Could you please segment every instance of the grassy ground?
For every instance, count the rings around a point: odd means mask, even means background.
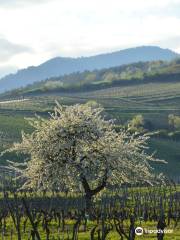
[[[47,219],[49,219],[48,228],[50,231],[49,240],[55,240],[62,239],[67,240],[72,239],[73,228],[76,222],[77,221],[72,218],[66,216],[71,213],[76,215],[75,210],[80,212],[80,205],[75,201],[76,194],[66,195],[59,193],[53,198],[51,193],[47,193],[46,197],[39,193],[35,193],[35,195],[30,194],[25,195],[27,196],[26,200],[31,207],[32,212],[36,203],[41,205],[36,207],[40,213],[40,209],[46,209],[49,214]],[[167,214],[169,207],[169,202],[174,194],[180,192],[180,186],[175,187],[144,187],[122,188],[118,190],[118,195],[108,195],[113,192],[104,192],[102,196],[104,200],[98,200],[97,205],[98,209],[104,209],[103,204],[112,203],[117,212],[122,210],[122,209],[132,213],[137,206],[137,203],[142,203],[138,206],[144,211],[146,208],[150,210],[152,206],[156,207],[157,215],[161,214],[161,209],[158,207],[162,200],[162,204],[166,217],[166,224],[168,223]],[[84,219],[79,226],[78,237],[79,240],[90,240],[90,233],[94,226],[97,226],[95,238],[93,239],[98,240],[98,229],[102,230],[102,219],[100,216],[99,220],[92,221],[87,219],[87,226],[85,231],[84,223]],[[16,230],[11,216],[9,215],[5,217],[5,222],[2,217],[2,224],[0,227],[0,233],[1,239],[8,240],[17,240],[17,235]],[[170,224],[164,229],[172,231],[165,234],[164,240],[180,240],[180,221],[175,225],[175,220],[171,217]],[[134,227],[141,227],[148,230],[157,230],[157,221],[151,220],[145,221],[138,212],[135,211],[137,215]],[[32,228],[30,222],[25,215],[20,219],[22,240],[28,240],[30,236]],[[113,217],[109,217],[103,223],[108,226],[113,223],[113,227],[107,236],[106,240],[119,240],[120,238],[115,228],[114,224]],[[36,215],[38,231],[42,240],[47,240],[42,216],[38,219]],[[59,226],[59,221],[51,214],[50,209],[54,209],[56,211],[61,213],[63,208],[66,217],[64,219],[64,231],[63,228],[62,220]],[[145,233],[141,236],[136,236],[135,240],[152,240],[156,239],[156,233],[151,233],[147,234]],[[179,212],[179,197],[177,201],[173,200],[172,205],[172,213]],[[124,220],[123,224],[125,233],[128,234],[130,225],[129,220]],[[127,200],[119,200],[118,196],[128,196]],[[47,205],[48,208],[44,208],[46,205],[45,201],[49,201],[52,203]],[[9,194],[9,199],[13,200],[13,195]],[[111,201],[113,196],[118,201]],[[21,211],[21,204],[18,204],[20,213]],[[109,212],[109,208],[106,208],[105,213]],[[34,202],[29,198],[33,196]],[[1,211],[3,214],[2,204],[1,207]],[[6,223],[6,227],[4,229],[4,223]],[[19,199],[21,202],[21,194]],[[81,201],[79,197],[77,201]],[[0,200],[3,200],[2,195]],[[152,201],[153,197],[156,199]],[[37,198],[39,195],[39,201]],[[58,198],[58,203],[56,197]],[[151,202],[150,206],[149,200]]]
[[[165,190],[166,192],[166,197],[170,199],[169,196],[174,193],[175,189],[161,188],[141,188],[130,188],[127,193],[129,194],[129,200],[125,203],[124,201],[125,207],[128,202],[127,208],[129,208],[130,213],[137,205],[136,199],[134,198],[138,193],[141,194],[142,200],[142,210],[147,204],[143,196],[149,196],[149,193],[152,197],[163,196]],[[73,228],[76,222],[76,220],[66,217],[64,220],[64,231],[63,229],[62,220],[59,226],[58,219],[53,218],[48,222],[49,236],[50,240],[55,240],[62,239],[67,240],[72,239],[73,232]],[[101,218],[97,221],[87,220],[86,231],[83,219],[78,229],[78,240],[90,240],[91,231],[96,225],[97,227],[94,240],[98,240],[98,228],[101,232],[102,228],[102,222]],[[157,229],[157,221],[151,220],[144,221],[142,217],[137,218],[134,227],[139,227],[143,228],[144,232],[143,236],[136,236],[135,240],[152,240],[156,239],[156,233],[145,233],[145,230],[154,231]],[[17,233],[11,216],[7,216],[5,220],[6,226],[4,229],[4,219],[0,228],[0,233],[1,239],[8,240],[12,239],[13,240],[17,240]],[[180,240],[180,221],[176,224],[172,217],[170,223],[164,230],[171,232],[165,234],[164,240]],[[25,216],[22,217],[20,222],[21,226],[21,235],[23,240],[27,240],[30,239],[30,235],[32,230],[32,226]],[[106,240],[119,240],[120,237],[115,228],[113,218],[109,218],[103,223],[107,226],[111,226],[109,225],[113,223],[113,227],[108,234]],[[37,221],[38,225],[38,231],[42,240],[47,240],[46,233],[44,226],[44,221],[42,219]],[[72,205],[67,205],[67,209],[61,205],[66,203],[63,201],[59,204],[53,205],[53,208],[57,211],[61,212],[61,210],[56,208],[56,205],[62,209],[67,213],[71,212]],[[123,229],[127,235],[129,231],[130,224],[129,220],[124,220],[123,225]],[[165,206],[167,213],[168,207],[168,200],[163,199],[163,206]],[[178,203],[173,202],[173,206],[178,207],[177,210],[177,214],[179,210]],[[157,197],[157,207],[161,200]],[[180,186],[177,186],[176,192],[180,191]],[[69,201],[69,197],[67,196],[65,201]],[[41,202],[46,199],[42,197]],[[72,202],[73,196],[72,194],[71,199],[71,204]],[[50,193],[46,193],[50,198]],[[33,206],[32,200],[29,200],[32,205]],[[160,209],[156,211],[160,214]],[[166,217],[166,225],[168,221]],[[20,204],[18,209],[21,209]],[[152,207],[149,204],[148,208]],[[42,205],[39,209],[43,208]],[[152,203],[156,205],[156,202]],[[9,197],[12,198],[12,195]],[[75,210],[72,212],[75,213]]]
[[[65,240],[72,239],[72,229],[74,222],[72,221],[68,221],[68,228],[67,226],[64,235],[59,229],[59,233],[54,233],[58,231],[57,229],[57,225],[55,223],[51,225],[51,228],[50,239],[53,239],[58,240],[58,237]],[[172,230],[172,233],[166,233],[164,239],[165,240],[179,240],[180,238],[180,227],[174,228],[173,224],[167,227],[166,230]],[[9,219],[7,225],[7,232],[5,236],[4,237],[1,233],[1,239],[8,240],[12,239],[13,240],[17,240],[17,237],[15,228],[12,228],[12,224],[13,224],[11,219]],[[90,240],[90,231],[95,223],[89,222],[87,227],[87,231],[85,233],[83,230],[83,226],[80,226],[80,231],[78,235],[78,239],[81,240]],[[136,236],[135,240],[153,240],[157,239],[157,235],[154,233],[150,233],[148,234],[144,234],[141,236]],[[144,229],[152,230],[156,230],[156,224],[153,222],[142,222],[137,225],[138,227],[142,227]],[[115,230],[112,230],[107,236],[106,240],[119,240],[120,238],[118,234]],[[23,233],[23,228],[22,231],[22,239],[24,240],[28,240],[30,235],[31,229],[31,227],[29,223],[27,223],[27,233]],[[41,240],[46,240],[46,235],[42,227],[38,229],[41,237]],[[96,233],[95,238],[97,240],[98,238]],[[11,235],[12,233],[12,237],[11,239]]]

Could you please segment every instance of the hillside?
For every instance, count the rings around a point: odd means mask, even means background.
[[[26,85],[49,78],[60,76],[76,72],[82,72],[86,70],[92,71],[96,69],[100,69],[118,66],[135,62],[143,61],[155,61],[160,60],[169,61],[178,57],[178,54],[170,50],[166,49],[162,49],[158,47],[147,46],[145,47],[140,47],[127,49],[111,53],[103,54],[89,57],[71,58],[56,57],[38,66],[33,66],[26,69],[19,70],[16,74],[11,74],[6,76],[0,80],[0,92],[2,92],[13,89],[26,86]]]
[[[114,87],[132,86],[145,84],[152,83],[169,83],[179,82],[180,76],[180,60],[175,60],[171,62],[158,61],[148,62],[140,62],[127,65],[100,70],[91,71],[86,71],[82,73],[73,73],[68,75],[62,76],[55,78],[51,78],[40,82],[36,82],[23,88],[19,88],[2,94],[0,96],[2,98],[17,98],[23,96],[35,96],[43,94],[44,95],[62,93],[69,93],[86,92],[99,90],[103,89],[107,89]]]
[[[116,119],[117,127],[125,125],[137,115],[141,115],[144,119],[143,124],[143,130],[153,133],[158,132],[151,139],[149,144],[151,153],[155,151],[157,156],[168,161],[167,165],[155,166],[158,171],[162,171],[171,176],[175,177],[179,177],[180,160],[180,154],[179,150],[180,146],[180,125],[174,129],[169,123],[169,116],[176,115],[179,122],[180,120],[180,83],[180,60],[175,60],[169,63],[164,61],[146,62],[141,62],[107,69],[92,71],[86,71],[82,73],[76,73],[35,83],[27,87],[14,90],[0,95],[0,131],[2,139],[0,149],[3,149],[14,141],[18,141],[22,129],[27,132],[31,131],[23,117],[32,117],[36,113],[48,118],[48,112],[52,111],[56,101],[66,105],[78,103],[84,103],[88,101],[96,101],[104,106],[108,117]],[[8,159],[17,159],[17,156],[8,156]],[[0,159],[0,160],[4,164],[7,156]]]

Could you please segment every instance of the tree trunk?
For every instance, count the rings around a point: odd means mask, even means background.
[[[92,195],[87,193],[86,192],[85,198],[86,212],[89,214],[87,215],[91,215],[92,211],[92,206],[93,204],[92,199]]]
[[[86,208],[86,212],[90,215],[92,215],[92,209],[93,201],[92,203],[93,196],[97,195],[97,194],[105,188],[107,183],[107,172],[108,172],[106,168],[104,175],[102,179],[102,182],[100,183],[99,184],[95,189],[91,189],[89,184],[86,178],[82,173],[81,176],[81,182],[85,192],[85,198]]]

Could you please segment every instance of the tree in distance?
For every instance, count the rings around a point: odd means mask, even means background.
[[[145,131],[144,126],[144,119],[142,115],[141,114],[137,114],[139,115],[136,115],[133,119],[129,121],[128,125],[128,129],[132,132],[143,132]]]
[[[32,134],[28,134],[22,133],[22,142],[14,144],[10,151],[17,151],[29,156],[22,169],[17,163],[11,165],[20,175],[24,180],[24,184],[21,188],[31,188],[39,190],[49,189],[56,189],[61,190],[68,189],[68,191],[80,191],[85,194],[86,204],[86,209],[90,210],[93,197],[109,186],[116,185],[120,185],[123,183],[134,183],[141,182],[153,184],[162,176],[155,176],[148,161],[160,161],[152,155],[146,154],[148,135],[141,135],[131,134],[126,130],[115,131],[115,124],[113,120],[107,120],[102,107],[96,103],[89,102],[85,104],[78,104],[71,106],[62,106],[58,103],[49,119],[44,119],[40,117],[29,119],[29,123],[33,126],[35,130]]]
[[[168,119],[169,125],[173,127],[174,129],[179,130],[180,130],[180,117],[173,114],[169,114]]]

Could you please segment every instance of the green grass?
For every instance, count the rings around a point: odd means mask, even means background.
[[[18,114],[15,111],[9,112],[10,111],[1,113],[0,116],[0,153],[1,153],[12,145],[12,143],[19,141],[20,141],[21,137],[21,131],[24,130],[27,132],[27,133],[32,131],[32,127],[28,124],[27,120],[24,119],[24,115]],[[7,164],[6,160],[21,161],[22,161],[22,158],[13,153],[9,153],[2,156],[0,158],[0,165],[5,165]]]
[[[175,176],[179,176],[180,162],[180,142],[159,138],[161,139],[154,139],[154,138],[150,140],[150,148],[151,152],[153,149],[156,151],[155,156],[156,156],[160,159],[165,159],[167,162],[167,164],[153,164],[153,165],[160,173],[161,171],[163,172],[171,177]]]
[[[67,235],[67,233],[63,234],[61,233],[59,234],[54,232],[57,232],[57,224],[55,223],[50,225],[51,232],[50,235],[50,239],[58,239],[59,235],[62,239],[64,236],[64,240],[66,240],[69,238],[67,237],[69,234],[70,240],[72,237],[72,233],[73,221],[68,221],[68,225],[67,230],[71,232]],[[180,228],[178,227],[174,229],[174,225],[171,225],[166,228],[168,230],[173,230],[173,233],[168,234],[170,233],[165,234],[164,240],[179,240],[180,238]],[[92,227],[94,224],[91,222],[89,222],[87,227],[87,231],[85,232],[83,231],[82,226],[81,224],[80,228],[80,232],[78,235],[78,239],[81,240],[90,240],[90,231]],[[11,219],[9,217],[7,225],[7,232],[6,237],[5,239],[9,240],[11,233],[10,235],[11,230],[13,232],[13,236],[12,240],[17,240],[17,238],[16,231],[14,227],[12,227],[13,223]],[[152,230],[156,230],[156,223],[152,222],[142,222],[136,225],[139,227],[141,227],[144,229]],[[140,236],[136,236],[136,240],[152,240],[156,239],[156,234],[145,234],[147,235]],[[119,240],[120,238],[118,234],[115,230],[112,230],[108,235],[106,239],[109,240]],[[23,228],[22,230],[22,234],[23,240],[28,240],[29,238],[28,237],[31,230],[32,229],[29,222],[27,224],[28,233],[23,233]],[[41,240],[46,240],[46,236],[44,231],[41,226],[39,229],[40,237],[41,235]],[[97,240],[97,234],[96,233],[95,238]]]
[[[162,200],[162,206],[164,206],[165,215],[167,216],[167,214],[170,198],[175,192],[179,192],[180,186],[177,186],[176,190],[172,187],[137,187],[125,189],[119,189],[118,196],[123,196],[124,194],[129,197],[124,201],[124,205],[123,209],[128,213],[133,212],[138,203],[141,209],[147,208],[149,211],[153,207],[155,207],[158,216],[162,213],[159,205]],[[67,217],[65,219],[65,232],[62,231],[62,224],[58,231],[58,220],[56,222],[54,217],[49,223],[48,225],[50,230],[50,239],[57,239],[60,235],[61,239],[68,240],[68,234],[71,240],[73,226],[76,221]],[[73,198],[76,198],[76,194],[66,195],[65,198],[63,194],[64,199],[58,206],[55,210],[61,212],[61,209],[64,209],[65,213],[76,210],[80,210],[80,205],[73,201]],[[101,219],[97,225],[97,220],[92,221],[88,220],[87,225],[87,230],[84,232],[83,221],[81,223],[79,229],[78,239],[89,240],[90,238],[90,231],[94,226],[98,225],[101,230],[102,224]],[[176,227],[174,221],[171,217],[170,225],[166,226],[166,230],[173,230],[173,232],[165,235],[165,240],[179,240],[180,234],[180,223],[179,221]],[[141,227],[144,229],[153,230],[157,230],[157,221],[151,220],[146,221],[142,220],[141,213],[137,213],[137,218],[135,223],[135,227]],[[10,233],[13,232],[13,240],[17,239],[16,231],[11,217],[9,215],[6,219],[7,226],[6,230],[6,234],[7,240],[11,239],[10,238]],[[22,239],[27,240],[30,232],[32,228],[29,220],[27,221],[26,230],[23,234],[23,224],[26,217],[21,217],[21,227]],[[114,208],[118,211],[122,209],[117,197],[115,202],[110,204],[108,197],[114,197],[117,195],[112,195],[111,191],[103,194],[105,198],[105,202],[111,205],[113,203],[113,210]],[[106,239],[113,240],[120,240],[119,236],[116,231],[113,224],[113,228],[108,235]],[[42,217],[38,225],[38,230],[40,234],[42,240],[46,240],[45,231],[42,226]],[[146,235],[135,238],[139,240],[141,239],[145,240],[146,239],[152,240],[156,239],[156,234],[150,234]],[[124,220],[124,229],[127,234],[129,229],[130,224],[129,220]],[[175,212],[175,205],[177,208],[177,212],[179,207],[178,203],[173,200],[172,205],[172,211]],[[108,217],[105,221],[106,224],[113,223],[112,217]],[[43,196],[39,197],[42,199],[36,199],[38,194],[37,192],[33,199],[39,201],[45,201]],[[101,208],[103,200],[95,203]],[[52,200],[52,195],[49,193],[47,193],[48,198]],[[71,200],[72,205],[66,205]],[[26,201],[30,196],[27,193],[27,195]],[[105,211],[109,212],[109,207]],[[60,198],[61,194],[56,195]],[[0,227],[0,236],[2,231]],[[28,200],[33,204],[32,200]],[[97,232],[95,239],[97,240]],[[137,195],[139,197],[136,199]],[[48,205],[48,210],[50,207]],[[12,198],[12,195],[9,196]],[[167,224],[167,217],[166,222]]]

